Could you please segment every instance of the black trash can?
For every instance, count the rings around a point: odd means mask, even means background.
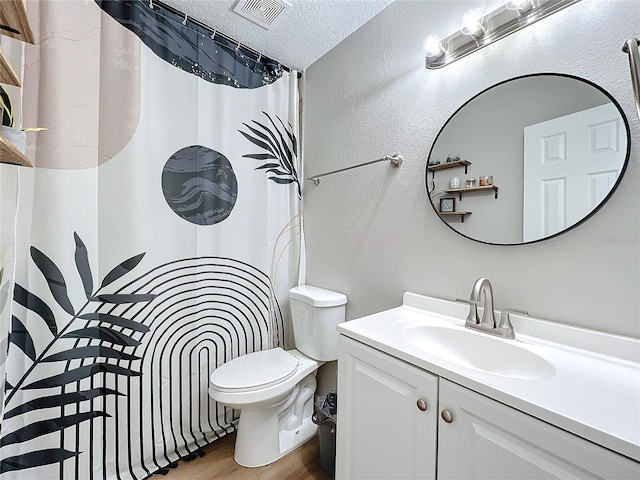
[[[337,409],[337,395],[336,390],[332,390],[318,397],[315,403],[315,411],[313,416],[313,420],[319,427],[320,455],[320,461],[322,469],[328,474],[335,478],[336,439]]]

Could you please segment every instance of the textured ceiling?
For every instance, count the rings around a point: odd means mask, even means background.
[[[167,4],[195,19],[239,41],[243,44],[295,70],[304,70],[393,1],[394,0],[287,0],[292,5],[280,15],[268,30],[235,13],[233,9],[237,0],[162,0]]]

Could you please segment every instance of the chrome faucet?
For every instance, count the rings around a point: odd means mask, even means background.
[[[471,293],[470,300],[478,305],[479,305],[482,297],[483,314],[481,322],[476,322],[475,325],[479,325],[484,328],[496,329],[497,323],[494,314],[493,289],[488,279],[484,278],[480,278],[476,280]]]
[[[501,313],[500,321],[497,323],[494,313],[493,289],[488,279],[484,278],[478,278],[474,284],[469,301],[464,300],[460,300],[470,305],[470,309],[465,322],[465,327],[477,330],[504,338],[511,339],[515,338],[514,330],[509,317],[509,313],[518,313],[528,315],[528,312],[511,309],[504,309]],[[478,305],[483,308],[482,320],[478,315]]]

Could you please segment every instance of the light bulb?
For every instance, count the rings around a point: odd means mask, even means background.
[[[473,9],[466,11],[462,18],[460,28],[461,33],[468,35],[474,36],[480,33],[485,28],[484,21],[484,15],[480,9]]]
[[[423,45],[423,49],[424,53],[427,58],[435,58],[439,57],[444,54],[444,50],[440,38],[435,35],[429,35],[425,40]]]
[[[526,12],[534,6],[532,0],[505,0],[505,7],[510,10],[516,11],[520,13]]]

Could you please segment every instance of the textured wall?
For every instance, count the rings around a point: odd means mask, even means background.
[[[442,69],[426,71],[421,50],[423,40],[430,32],[445,36],[454,31],[463,12],[480,2],[397,0],[309,68],[305,73],[304,162],[307,176],[396,153],[404,154],[405,163],[398,171],[382,163],[324,178],[318,187],[306,181],[304,206],[308,259],[307,283],[343,292],[349,296],[348,320],[400,305],[405,291],[450,298],[468,298],[474,279],[485,275],[493,282],[496,308],[513,307],[528,310],[532,315],[566,323],[640,338],[640,228],[639,224],[640,150],[640,123],[634,108],[627,56],[620,51],[626,38],[640,35],[640,2],[585,0]],[[424,184],[424,169],[429,150],[441,126],[462,103],[487,87],[511,77],[536,72],[559,72],[579,76],[599,84],[617,99],[629,119],[632,137],[631,160],[620,186],[608,203],[587,222],[556,238],[525,246],[490,246],[474,242],[456,234],[440,221],[430,206]]]

